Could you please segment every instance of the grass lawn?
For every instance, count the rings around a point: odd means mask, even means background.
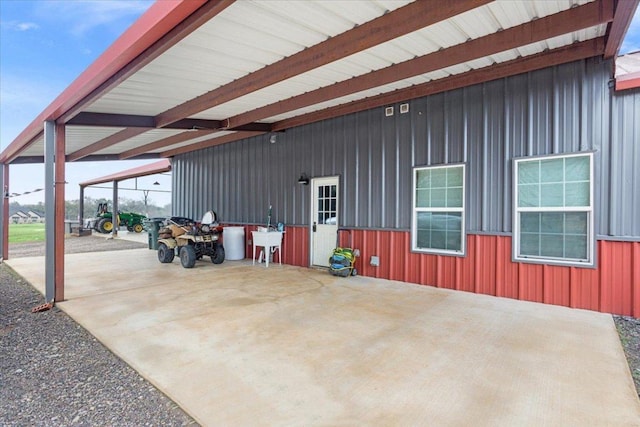
[[[32,224],[9,224],[9,243],[33,242],[38,241],[45,241],[45,224],[41,223],[34,223]]]

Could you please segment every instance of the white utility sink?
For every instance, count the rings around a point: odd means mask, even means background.
[[[253,264],[255,264],[256,252],[256,247],[260,247],[265,248],[261,251],[259,263],[262,261],[263,255],[266,263],[267,268],[269,264],[270,253],[275,253],[277,249],[280,263],[281,265],[281,247],[283,232],[279,231],[252,231],[253,249]]]

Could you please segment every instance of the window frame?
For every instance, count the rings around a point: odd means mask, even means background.
[[[466,163],[453,163],[451,164],[445,164],[414,166],[412,169],[412,184],[411,233],[411,252],[420,253],[462,257],[466,256],[466,203],[467,190],[466,169]],[[418,171],[424,170],[445,169],[450,168],[462,168],[462,206],[459,208],[447,207],[431,208],[422,208],[416,207],[416,188]],[[460,232],[461,244],[460,251],[443,249],[425,248],[421,248],[417,247],[418,240],[417,225],[418,212],[461,212],[461,228]]]
[[[595,203],[594,196],[594,153],[590,151],[558,154],[522,157],[513,159],[512,183],[513,187],[512,200],[512,260],[516,262],[580,267],[595,267],[595,228],[594,207]],[[574,158],[577,157],[587,157],[589,166],[589,206],[535,207],[518,207],[519,188],[518,175],[520,165],[524,163],[545,160]],[[568,213],[586,213],[587,217],[586,232],[586,259],[582,260],[575,258],[557,257],[542,255],[538,256],[526,255],[521,255],[521,213],[527,212],[542,213],[551,212],[567,214]],[[570,181],[566,181],[563,175],[563,185]]]

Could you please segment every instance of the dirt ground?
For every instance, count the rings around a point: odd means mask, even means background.
[[[623,347],[628,361],[631,374],[634,380],[639,397],[640,395],[640,319],[620,316],[613,316],[620,338],[621,343]],[[74,253],[95,252],[143,248],[147,248],[146,244],[119,239],[108,239],[103,236],[88,236],[82,237],[68,236],[65,241],[65,253]],[[45,255],[45,247],[44,242],[9,244],[9,255],[13,258]]]

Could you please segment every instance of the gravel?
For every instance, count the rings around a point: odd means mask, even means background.
[[[198,425],[180,407],[142,377],[57,307],[38,313],[31,313],[32,308],[44,302],[44,297],[3,263],[0,267],[0,426],[185,426]],[[147,247],[146,245],[122,240],[106,240],[102,237],[68,238],[67,253]],[[33,256],[44,252],[43,243],[10,245],[10,257]]]
[[[629,366],[639,397],[640,397],[640,319],[622,316],[614,316],[614,319]]]
[[[42,295],[5,265],[0,265],[0,378],[0,426],[91,426],[95,425],[142,426],[184,426],[198,424],[173,402],[99,342],[89,333],[56,307],[46,312],[30,313],[32,308],[44,302]],[[618,316],[613,317],[640,397],[640,319]],[[118,239],[109,241],[103,237],[68,238],[65,244],[65,253],[77,253],[148,247],[144,244]],[[44,243],[10,245],[10,257],[44,255]]]
[[[148,244],[121,239],[109,239],[104,236],[90,235],[92,236],[77,237],[69,235],[65,240],[65,253],[69,254],[74,253],[97,252],[130,249],[147,248]],[[25,243],[14,243],[9,245],[9,252],[10,258],[18,258],[34,256],[45,256],[45,242],[27,242]]]

